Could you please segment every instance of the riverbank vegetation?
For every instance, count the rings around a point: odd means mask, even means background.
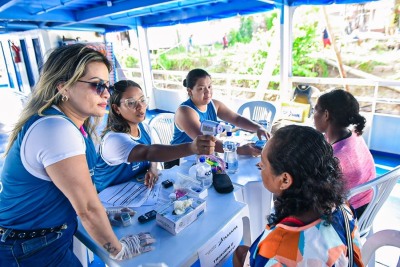
[[[338,18],[333,19],[331,45],[324,46],[323,39],[323,30],[327,27],[319,7],[303,7],[296,10],[293,21],[292,44],[292,75],[302,77],[324,77],[340,78],[338,58],[333,48],[335,44],[341,58],[341,62],[349,71],[346,77],[363,78],[372,75],[381,78],[393,80],[400,80],[400,54],[396,47],[388,44],[395,42],[396,35],[390,36],[383,33],[372,32],[360,24],[352,23],[352,29],[343,18],[337,25]],[[280,38],[278,17],[276,11],[267,13],[240,17],[239,27],[227,32],[229,44],[225,50],[221,41],[214,42],[204,45],[194,43],[192,47],[188,47],[186,41],[179,42],[173,47],[152,50],[151,57],[151,62],[153,70],[166,70],[187,71],[194,68],[203,68],[212,73],[263,75],[264,77],[279,76],[280,56],[279,44]],[[258,88],[260,81],[248,79],[232,81],[232,87],[241,88]],[[362,86],[347,88],[358,96],[371,96],[373,92],[373,87]],[[399,90],[390,88],[382,88],[382,97],[395,98],[400,98]],[[138,61],[132,53],[123,58],[121,62],[125,62],[126,67],[137,67]],[[268,89],[279,90],[279,82],[269,81]],[[330,86],[318,85],[318,89],[322,91],[328,89]],[[223,86],[225,82],[216,80],[214,84]],[[390,107],[384,110],[399,109]],[[372,108],[368,103],[366,110]],[[183,36],[178,40],[186,40]]]

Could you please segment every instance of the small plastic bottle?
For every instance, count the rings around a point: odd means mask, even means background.
[[[202,155],[199,159],[200,162],[196,164],[196,179],[200,181],[203,188],[207,188],[211,187],[212,183],[212,173],[211,166],[205,161],[205,157],[203,156]]]
[[[224,156],[224,160],[226,165],[226,169],[227,173],[232,174],[236,172],[238,168],[237,143],[233,140],[231,129],[227,128],[227,136],[223,143]]]

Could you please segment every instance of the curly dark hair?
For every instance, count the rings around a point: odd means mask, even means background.
[[[128,133],[130,132],[130,127],[127,121],[120,115],[116,113],[112,107],[113,103],[119,107],[121,106],[121,101],[123,94],[127,89],[129,87],[137,87],[142,90],[139,84],[131,80],[121,80],[114,84],[114,90],[113,94],[109,97],[109,113],[106,126],[102,132],[101,137],[103,137],[108,131]]]
[[[272,172],[277,175],[287,172],[292,176],[293,180],[292,185],[288,189],[283,191],[282,195],[277,197],[275,204],[275,213],[270,215],[268,219],[270,224],[274,225],[286,217],[299,215],[307,211],[312,210],[324,217],[328,223],[332,223],[332,209],[345,201],[347,193],[345,189],[345,185],[339,165],[339,160],[333,156],[333,151],[331,145],[327,142],[322,134],[310,127],[294,125],[290,125],[281,128],[276,132],[270,142],[270,147],[266,156],[270,164]]]
[[[319,97],[318,102],[319,107],[323,110],[328,110],[330,116],[333,124],[342,127],[347,127],[350,125],[355,125],[355,131],[357,135],[361,135],[366,124],[366,120],[363,116],[359,114],[359,103],[352,94],[339,88],[337,88],[324,94]]]
[[[190,71],[189,72],[186,77],[187,78],[183,80],[183,85],[184,87],[192,89],[196,84],[197,80],[200,78],[209,77],[211,78],[210,74],[204,70],[202,69],[194,69]]]

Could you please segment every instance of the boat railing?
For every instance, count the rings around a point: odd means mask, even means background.
[[[314,86],[319,89],[324,88],[345,87],[350,86],[363,89],[363,95],[359,94],[354,94],[357,99],[364,107],[364,112],[384,114],[396,116],[400,116],[400,97],[394,97],[388,96],[380,90],[390,90],[393,94],[400,96],[400,81],[392,80],[386,80],[378,78],[325,78],[317,77],[313,78],[307,77],[289,77],[290,84],[309,84]],[[225,73],[212,73],[214,93],[216,97],[225,97],[246,100],[259,100],[261,99],[273,101],[283,100],[287,96],[291,94],[290,90],[284,90],[264,89],[261,94],[257,88],[257,84],[264,78],[260,75],[239,74]],[[154,87],[159,89],[170,90],[184,90],[182,83],[188,71],[152,70]],[[122,70],[126,78],[133,79],[143,86],[143,81],[140,68],[123,68]],[[268,78],[270,82],[272,82],[279,86],[280,76],[273,76]],[[392,105],[399,105],[397,108],[392,108]],[[381,104],[386,106],[382,108]]]

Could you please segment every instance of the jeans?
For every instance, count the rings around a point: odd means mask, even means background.
[[[68,228],[60,231],[47,234],[36,238],[26,239],[18,239],[6,238],[5,242],[0,241],[0,266],[14,267],[15,266],[25,266],[30,267],[35,266],[67,266],[69,267],[82,266],[80,262],[73,252],[73,236],[77,228],[76,219],[73,223],[68,223]]]

